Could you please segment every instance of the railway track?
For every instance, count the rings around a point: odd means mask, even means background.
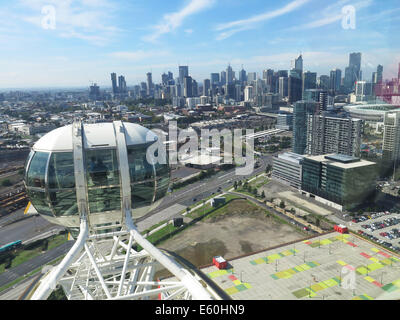
[[[24,166],[22,165],[20,166],[15,166],[2,169],[0,169],[0,175],[2,175],[10,172],[17,171],[24,168]]]
[[[24,189],[22,187],[21,189],[14,193],[7,193],[0,196],[0,216],[3,216],[13,212],[25,206],[28,202],[28,198],[26,193]]]

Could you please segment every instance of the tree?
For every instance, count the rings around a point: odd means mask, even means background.
[[[282,199],[279,205],[280,208],[284,209],[285,207],[285,203]]]
[[[261,194],[261,197],[264,198],[265,198],[265,194],[264,189]]]
[[[238,185],[237,180],[236,182],[235,180],[233,185],[235,190],[237,189]]]

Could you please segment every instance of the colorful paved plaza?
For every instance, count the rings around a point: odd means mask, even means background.
[[[219,270],[214,266],[201,269],[229,295],[234,299],[253,300],[305,300],[309,299],[342,300],[372,300],[384,297],[390,299],[392,293],[400,296],[400,258],[385,250],[369,242],[351,234],[344,235],[334,232],[315,238],[284,246],[245,257],[228,261],[231,267],[227,270]]]

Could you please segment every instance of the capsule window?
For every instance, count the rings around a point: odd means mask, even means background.
[[[153,201],[154,195],[154,181],[149,181],[151,182],[147,182],[132,184],[131,187],[131,196],[132,208],[137,208],[142,207],[146,205],[150,205]]]
[[[86,151],[87,179],[88,183],[88,187],[110,186],[115,185],[119,185],[119,167],[118,163],[115,149],[108,149],[104,150],[90,150]]]
[[[50,192],[49,194],[51,205],[53,209],[56,216],[65,216],[78,215],[78,210],[76,194],[75,189],[70,191],[60,191]]]
[[[49,153],[45,152],[35,152],[30,163],[27,175],[27,180],[26,182],[28,187],[45,188],[45,180],[46,168],[49,155]]]
[[[146,153],[148,144],[137,146],[131,146],[127,148],[128,154],[128,158],[131,183],[140,182],[148,180],[154,179],[154,170],[153,165],[149,164],[146,158]]]
[[[49,164],[48,173],[49,179],[48,177],[49,189],[56,189],[75,188],[74,164],[73,160],[73,156],[72,152],[65,152],[61,153],[52,153]]]
[[[89,209],[91,213],[95,213],[107,211],[121,210],[121,204],[120,187],[113,187],[111,188],[97,188],[88,190],[89,202]]]
[[[39,214],[41,214],[49,216],[53,216],[53,214],[48,204],[48,203],[45,192],[43,191],[35,191],[28,189],[27,188],[27,193],[29,197],[32,204]]]

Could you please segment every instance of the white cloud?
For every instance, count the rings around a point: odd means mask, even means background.
[[[159,37],[165,34],[172,32],[182,25],[185,19],[190,16],[200,12],[210,7],[214,4],[215,0],[191,0],[189,4],[180,10],[176,12],[165,14],[162,22],[152,28],[156,30],[152,33],[143,37],[143,40],[151,42],[155,42]]]
[[[222,40],[227,38],[238,32],[254,28],[256,24],[265,21],[284,15],[293,11],[306,4],[312,0],[294,0],[283,7],[279,9],[273,11],[269,11],[262,14],[250,17],[250,18],[234,21],[227,23],[220,24],[214,29],[221,32],[216,37],[217,40]]]

